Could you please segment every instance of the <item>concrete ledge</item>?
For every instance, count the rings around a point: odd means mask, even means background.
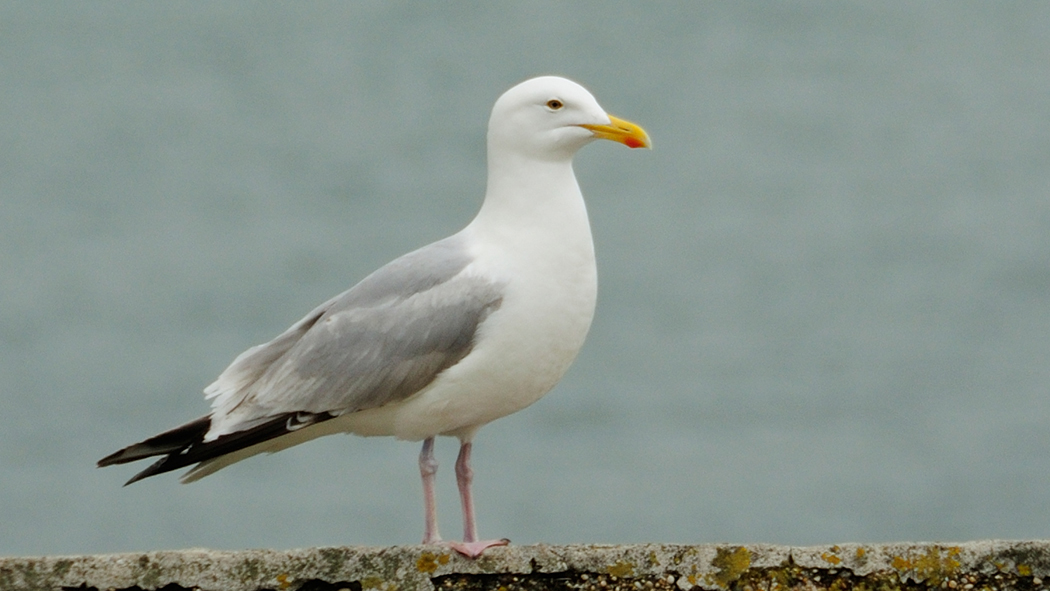
[[[811,547],[760,545],[630,545],[514,546],[492,549],[477,561],[469,561],[446,549],[430,546],[313,548],[285,551],[259,550],[237,551],[186,550],[87,556],[0,558],[0,590],[99,590],[304,591],[339,590],[368,591],[564,589],[651,591],[685,591],[693,589],[748,591],[773,591],[793,589],[844,591],[888,591],[924,589],[1050,591],[1050,542],[1046,541],[987,541],[952,544],[904,543],[876,545],[851,544]]]

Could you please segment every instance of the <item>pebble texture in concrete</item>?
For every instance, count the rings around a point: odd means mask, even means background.
[[[213,551],[201,549],[89,556],[0,558],[0,590],[144,590],[259,591],[386,590],[390,591],[555,589],[688,591],[694,589],[721,591],[775,591],[793,589],[844,591],[886,591],[932,589],[971,591],[1006,589],[1022,591],[1050,591],[1050,541],[985,541],[954,544],[905,543],[876,545],[847,544],[813,547],[758,545],[631,545],[513,546],[491,549],[475,562],[436,546],[343,547],[290,550]]]

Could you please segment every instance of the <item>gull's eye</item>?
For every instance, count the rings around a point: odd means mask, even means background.
[[[553,111],[560,110],[564,105],[560,100],[554,99],[550,99],[546,104],[547,108]]]

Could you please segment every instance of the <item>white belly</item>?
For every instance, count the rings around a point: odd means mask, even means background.
[[[553,248],[551,244],[519,242],[517,248],[499,251],[479,247],[476,261],[466,271],[506,280],[506,291],[500,307],[481,324],[473,350],[461,361],[441,374],[426,389],[404,401],[339,419],[349,431],[363,435],[393,435],[401,439],[418,440],[437,435],[454,435],[468,440],[480,426],[529,406],[548,392],[563,376],[581,348],[593,318],[597,289],[596,268],[589,228],[585,223],[584,231],[575,234],[580,239],[569,247]]]

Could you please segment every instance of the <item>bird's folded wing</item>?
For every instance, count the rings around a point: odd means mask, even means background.
[[[379,269],[356,286],[319,307],[275,339],[244,352],[205,392],[213,401],[212,425],[205,440],[252,428],[291,413],[328,413],[336,416],[400,401],[421,390],[442,372],[464,358],[475,345],[479,326],[502,302],[502,286],[498,281],[471,272],[471,258],[462,237],[454,236],[408,254]]]

